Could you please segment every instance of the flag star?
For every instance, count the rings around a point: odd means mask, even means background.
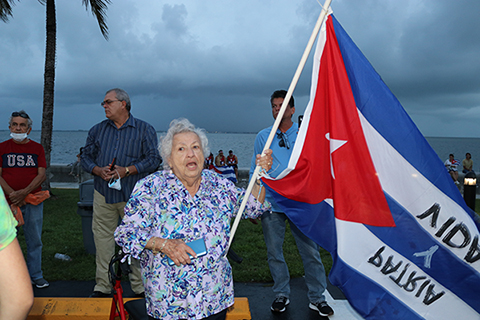
[[[424,257],[424,267],[429,268],[431,268],[431,262],[433,255],[438,249],[439,248],[438,245],[434,245],[429,249],[427,251],[419,252],[412,254],[416,257]]]
[[[330,143],[330,155],[331,171],[333,179],[335,179],[334,170],[333,171],[332,153],[334,152],[348,142],[346,140],[330,139],[330,133],[326,133],[325,137]]]

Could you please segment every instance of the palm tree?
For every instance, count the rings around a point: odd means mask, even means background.
[[[50,190],[50,181],[48,177],[51,157],[51,151],[53,124],[54,98],[55,71],[56,53],[56,17],[55,0],[38,0],[41,4],[46,6],[46,40],[45,59],[44,82],[43,110],[42,117],[41,143],[45,151],[47,166],[47,179],[43,186]],[[109,0],[81,0],[88,12],[89,6],[92,13],[96,18],[102,34],[107,41],[108,39],[108,28],[106,24],[106,12],[107,6],[112,2]],[[12,7],[15,3],[15,0],[0,0],[0,19],[7,23],[12,13]]]

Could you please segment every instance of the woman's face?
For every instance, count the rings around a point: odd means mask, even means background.
[[[182,182],[187,181],[191,182],[193,180],[201,178],[201,173],[203,169],[204,157],[199,137],[194,132],[186,132],[177,134],[173,137],[172,150],[171,155],[168,162],[173,172]]]

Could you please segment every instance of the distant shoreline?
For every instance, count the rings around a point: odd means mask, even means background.
[[[457,137],[437,136],[423,136],[427,139],[432,139],[430,138],[437,139],[477,139],[480,137]],[[212,131],[207,131],[208,134],[256,134],[259,132],[234,132]],[[90,130],[89,129],[67,130],[54,129],[53,132],[87,132]],[[0,130],[0,132],[9,132],[9,130]],[[32,130],[32,132],[41,132],[41,130]],[[155,131],[158,133],[164,133],[167,131]]]
[[[256,134],[259,132],[223,132],[217,131],[211,132],[207,131],[207,133],[212,134]],[[90,129],[82,130],[84,129],[80,129],[76,130],[53,130],[53,132],[88,132],[89,130]],[[32,132],[41,132],[41,130],[33,130],[32,128]],[[0,130],[0,132],[9,132],[9,130]],[[167,131],[155,131],[158,133],[164,133]]]

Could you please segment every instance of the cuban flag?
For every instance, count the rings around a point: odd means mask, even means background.
[[[213,170],[217,173],[222,175],[225,178],[233,182],[233,183],[237,183],[236,175],[233,167],[229,166],[218,167],[214,165],[214,166]]]
[[[310,100],[287,169],[275,179],[261,178],[290,219],[307,235],[331,253],[334,263],[328,278],[342,290],[350,303],[364,319],[480,319],[480,254],[478,217],[468,208],[442,163],[395,97],[331,13],[320,29],[314,60]]]

